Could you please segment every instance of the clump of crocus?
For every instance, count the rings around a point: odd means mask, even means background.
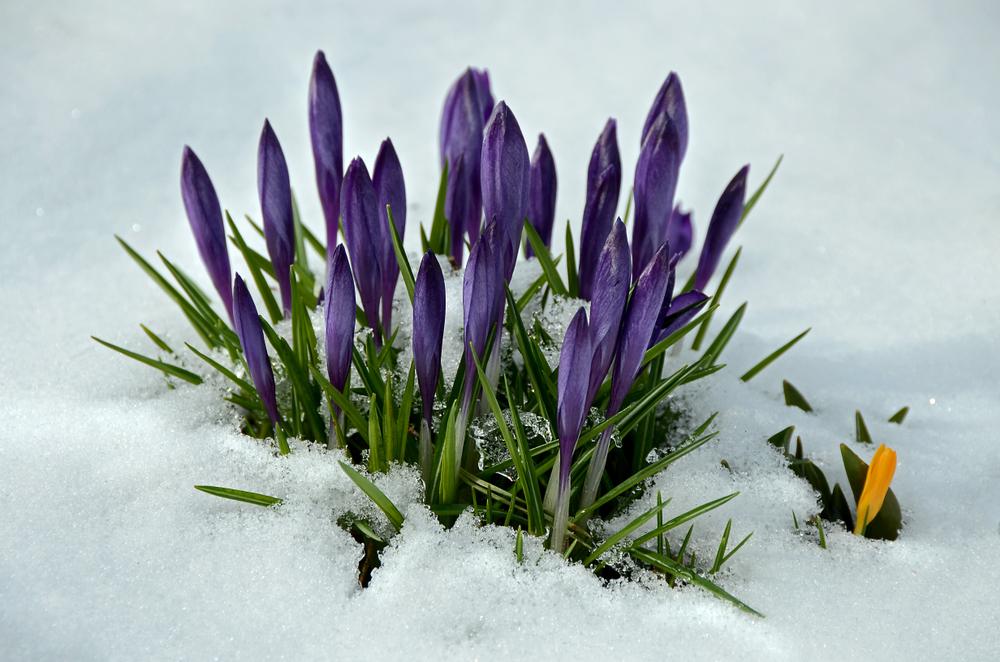
[[[854,530],[854,535],[863,535],[868,525],[878,514],[882,508],[883,503],[894,475],[896,466],[896,452],[882,443],[876,451],[868,468],[863,490],[857,504],[857,515]]]
[[[665,501],[609,535],[589,522],[621,512],[652,475],[711,439],[711,418],[668,443],[662,438],[664,401],[678,388],[721,370],[720,356],[742,317],[740,307],[704,353],[679,365],[667,351],[697,326],[701,338],[711,322],[706,289],[745,213],[747,168],[740,170],[719,199],[689,285],[674,295],[679,262],[695,243],[691,213],[676,203],[679,168],[688,146],[688,116],[678,76],[669,74],[646,117],[634,182],[635,215],[631,238],[619,215],[622,169],[615,119],[607,120],[588,161],[584,210],[566,231],[566,257],[551,255],[557,188],[555,160],[543,133],[531,158],[517,119],[506,101],[495,102],[486,71],[467,68],[448,90],[441,119],[439,142],[442,175],[429,232],[417,223],[424,254],[416,271],[412,268],[405,238],[410,226],[402,160],[389,137],[377,149],[372,175],[360,156],[343,169],[343,120],[338,85],[322,51],[314,60],[308,96],[309,135],[326,245],[296,213],[285,155],[270,123],[265,121],[258,145],[257,179],[265,256],[221,208],[208,174],[192,150],[185,148],[181,176],[182,199],[196,242],[229,324],[197,284],[161,255],[175,285],[122,240],[122,246],[179,306],[209,351],[188,345],[195,358],[229,383],[225,398],[243,414],[243,431],[262,440],[274,436],[281,454],[289,452],[287,437],[328,445],[344,458],[378,473],[401,463],[419,465],[428,505],[445,526],[469,508],[485,522],[513,526],[607,576],[630,573],[635,564],[671,579],[698,583],[743,609],[750,609],[702,576],[694,554],[669,552],[670,521],[635,539],[626,535],[665,510]],[[340,523],[377,550],[403,523],[402,511],[346,461],[343,469],[384,513],[388,529],[369,518],[346,518]],[[151,358],[102,341],[107,346],[192,385],[204,382],[162,338],[145,329],[163,356]],[[864,522],[877,512],[889,480],[878,453],[860,502]],[[448,276],[462,279],[462,338],[445,338]],[[538,313],[554,302],[579,308],[563,334],[542,324]],[[529,285],[512,278],[526,233],[541,274]],[[482,435],[484,415],[492,416],[502,453],[467,443],[470,426]],[[261,505],[275,505],[280,498],[225,488],[209,488],[210,493]],[[461,361],[454,374],[441,374],[445,343],[462,342]],[[400,280],[413,315],[393,325],[393,305]],[[233,284],[225,230],[247,267]],[[725,503],[732,495],[675,515],[685,521]],[[260,318],[246,282],[254,284],[274,326]],[[631,561],[621,565],[605,555],[613,545]],[[712,572],[726,560],[727,531]],[[308,252],[318,253],[322,266],[314,272]],[[772,355],[748,373],[756,374],[775,359]],[[558,343],[558,366],[547,363]],[[404,360],[407,334],[413,362]],[[581,227],[576,245],[570,228]]]

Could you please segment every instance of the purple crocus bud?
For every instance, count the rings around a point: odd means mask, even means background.
[[[348,166],[341,192],[341,209],[347,246],[355,279],[368,325],[376,331],[375,338],[376,344],[380,343],[378,331],[379,307],[382,278],[379,255],[383,244],[376,193],[366,166],[360,157],[355,157]]]
[[[650,347],[660,342],[692,320],[706,304],[709,297],[700,291],[690,290],[679,295],[672,299],[661,314],[656,326],[656,330],[649,342]]]
[[[496,219],[498,226],[506,236],[513,250],[505,254],[504,274],[508,281],[513,269],[513,264],[519,249],[528,200],[530,161],[526,144],[516,118],[503,100],[496,105],[484,130],[482,153],[481,180],[483,207],[488,221]]]
[[[414,285],[412,340],[414,365],[423,404],[423,413],[425,421],[430,425],[433,411],[434,395],[440,377],[443,335],[446,307],[446,296],[443,275],[436,256],[431,252],[427,252],[422,259]]]
[[[750,165],[744,165],[733,178],[722,193],[713,212],[699,259],[693,289],[703,290],[714,273],[728,242],[735,231],[743,212],[747,177]]]
[[[557,388],[557,428],[560,444],[560,470],[559,474],[560,486],[568,479],[572,461],[572,456],[589,406],[588,395],[588,384],[591,365],[592,353],[590,330],[585,309],[580,307],[566,330],[560,355]]]
[[[472,248],[463,278],[463,312],[466,365],[465,399],[463,408],[466,412],[471,401],[472,388],[475,382],[475,365],[471,352],[482,360],[488,338],[497,321],[504,294],[504,286],[502,268],[502,248],[506,239],[493,220]]]
[[[597,258],[612,227],[620,195],[622,166],[617,141],[616,120],[609,118],[593,149],[588,168],[586,199],[582,220],[579,265],[579,276],[580,298],[591,300]]]
[[[668,246],[662,245],[637,279],[631,299],[628,304],[618,340],[615,363],[612,372],[611,396],[608,409],[609,415],[617,413],[631,387],[640,366],[651,337],[666,294],[669,271]]]
[[[399,268],[390,232],[388,227],[389,219],[386,205],[390,205],[396,230],[401,240],[405,237],[406,211],[406,194],[402,169],[391,140],[387,138],[382,143],[374,165],[373,183],[377,197],[382,241],[380,249],[382,313],[381,323],[386,334],[391,334],[391,321],[393,297],[399,274]]]
[[[693,234],[692,213],[682,211],[679,204],[675,206],[668,224],[666,234],[666,241],[671,247],[674,254],[682,258],[688,253],[692,245],[693,239]]]
[[[234,281],[233,298],[234,326],[243,350],[249,372],[255,388],[263,403],[272,424],[277,425],[280,419],[277,407],[274,375],[265,344],[263,331],[255,304],[243,279],[237,274]]]
[[[333,250],[337,244],[338,222],[340,211],[339,195],[343,174],[343,123],[340,101],[335,79],[322,51],[317,51],[314,60],[308,98],[310,134],[318,189],[325,220],[328,259],[332,256]]]
[[[668,114],[660,114],[653,124],[641,150],[636,168],[634,188],[635,210],[635,221],[632,244],[632,266],[634,279],[644,270],[654,252],[658,250],[666,238],[666,230],[671,217],[680,161],[677,127]]]
[[[472,68],[471,71],[475,81],[477,95],[483,115],[483,119],[484,125],[490,116],[495,105],[493,96],[491,90],[488,70],[484,69],[481,70]]]
[[[613,359],[621,322],[631,281],[631,265],[629,247],[623,222],[619,219],[615,223],[598,258],[594,281],[594,292],[590,310],[590,332],[593,355],[587,399],[588,403],[592,400],[608,372]]]
[[[325,323],[326,362],[328,376],[332,385],[338,390],[343,391],[349,379],[354,339],[356,302],[354,281],[346,250],[342,244],[336,246],[330,261],[325,289],[325,302],[324,307]]]
[[[528,218],[546,246],[550,246],[554,222],[557,182],[555,164],[544,134],[539,134],[537,146],[531,161],[529,179],[529,191]],[[526,256],[530,257],[534,255],[530,242],[526,247]]]
[[[290,271],[295,255],[294,227],[291,192],[288,169],[280,144],[269,122],[265,120],[259,143],[258,154],[258,190],[261,207],[265,240],[278,283],[284,311],[287,317],[291,308],[291,286]]]
[[[186,213],[202,260],[219,295],[230,321],[233,321],[233,310],[232,291],[230,287],[231,271],[220,204],[213,185],[206,170],[198,157],[189,147],[185,146],[183,151],[181,175],[181,191]]]
[[[455,263],[460,266],[462,262],[463,238],[467,234],[473,246],[479,237],[482,208],[480,184],[480,167],[484,118],[489,116],[483,107],[486,102],[492,103],[487,84],[484,94],[483,80],[473,69],[467,69],[451,87],[446,98],[441,120],[440,135],[441,166],[447,165],[449,170],[448,187],[444,211],[450,225],[452,237],[451,244],[452,256]]]
[[[679,150],[679,161],[683,159],[686,152],[688,141],[688,121],[684,96],[680,80],[675,72],[670,72],[658,92],[645,120],[640,144],[644,143],[653,125],[661,114],[665,114],[669,116],[677,127]]]

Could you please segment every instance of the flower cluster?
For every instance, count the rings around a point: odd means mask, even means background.
[[[208,172],[192,149],[183,148],[180,190],[196,244],[226,316],[216,314],[206,294],[176,266],[162,258],[177,287],[122,240],[125,248],[181,308],[207,347],[190,351],[230,383],[226,398],[243,413],[245,433],[274,441],[281,455],[308,441],[342,449],[353,462],[379,473],[402,461],[420,466],[428,505],[446,524],[467,507],[488,521],[546,538],[550,548],[606,574],[623,574],[636,564],[699,586],[749,610],[699,572],[693,554],[670,550],[670,531],[736,496],[726,496],[663,521],[664,500],[613,535],[599,539],[587,522],[622,510],[651,476],[712,438],[711,417],[680,440],[664,439],[665,398],[679,387],[721,369],[718,359],[742,318],[742,306],[695,361],[666,370],[668,351],[697,330],[693,348],[699,350],[736,259],[731,261],[711,298],[706,294],[733,234],[770,180],[747,199],[748,166],[741,167],[724,188],[711,215],[697,260],[684,286],[677,286],[678,266],[695,245],[692,215],[677,200],[678,174],[688,147],[689,124],[680,77],[670,72],[655,98],[642,128],[640,151],[625,215],[619,218],[623,173],[615,119],[609,119],[597,139],[588,165],[578,258],[569,222],[564,256],[551,255],[557,188],[556,161],[543,134],[531,156],[513,109],[503,100],[495,101],[488,72],[470,68],[457,78],[446,95],[439,133],[441,183],[430,228],[419,227],[424,254],[415,273],[403,246],[407,228],[407,194],[401,162],[389,138],[380,145],[371,172],[360,155],[343,166],[343,117],[336,80],[322,51],[315,56],[307,100],[316,184],[326,232],[324,242],[303,223],[290,185],[289,168],[275,129],[265,120],[258,145],[259,223],[246,219],[264,241],[266,256],[251,247],[228,212],[224,214]],[[462,269],[463,357],[455,375],[442,375],[447,273]],[[174,377],[196,384],[202,380],[161,337],[145,329],[167,359],[146,357],[109,345]],[[492,415],[506,454],[492,465],[468,439],[471,422]],[[562,339],[551,338],[530,313],[558,299],[578,307]],[[345,462],[344,469],[398,530],[404,518],[367,477]],[[521,252],[540,266],[541,276],[515,293],[511,279]],[[377,523],[354,519],[346,524],[370,545],[385,544]],[[223,496],[270,506],[281,499],[227,488],[203,488]],[[393,317],[398,280],[403,280],[413,316],[406,324]],[[408,325],[412,362],[405,366],[397,331]],[[529,414],[544,422],[546,434],[528,434],[522,419]],[[232,273],[229,242],[247,263],[244,275]],[[627,535],[655,516],[659,525],[636,539]],[[712,573],[736,550],[727,550],[728,527]],[[609,564],[608,552],[614,547],[634,565]],[[875,513],[880,497],[866,487],[864,507]],[[559,346],[558,366],[549,366],[543,349]],[[749,371],[756,374],[794,343],[790,343]],[[261,316],[247,283],[253,282],[266,315]],[[310,249],[322,260],[321,270],[309,268]]]

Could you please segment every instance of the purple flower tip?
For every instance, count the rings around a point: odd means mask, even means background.
[[[427,252],[422,259],[414,285],[412,346],[414,363],[423,405],[423,415],[429,426],[433,411],[434,395],[441,369],[440,365],[446,308],[446,296],[443,275],[436,256],[431,252]]]
[[[582,306],[574,316],[565,334],[559,362],[557,393],[557,428],[560,445],[560,485],[564,485],[569,476],[573,453],[589,406],[588,395],[588,385],[592,355],[592,351],[586,311]]]
[[[674,207],[667,227],[666,236],[666,240],[675,256],[682,258],[689,252],[693,242],[693,233],[692,212],[689,211],[685,212],[681,210],[680,203]]]
[[[475,367],[471,354],[474,350],[478,358],[482,359],[489,335],[497,323],[504,300],[504,285],[502,269],[503,251],[506,240],[495,221],[491,221],[470,252],[463,279],[463,300],[464,346],[466,361],[465,400],[469,400],[474,383]]]
[[[692,320],[705,305],[710,297],[699,291],[691,290],[674,297],[661,313],[660,318],[657,324],[657,329],[649,343],[650,347],[660,342]]]
[[[336,245],[329,266],[324,301],[326,356],[327,371],[331,384],[339,390],[343,391],[349,379],[354,339],[356,302],[354,281],[344,245]]]
[[[266,348],[263,331],[255,304],[243,279],[237,274],[234,281],[233,298],[235,330],[240,341],[249,372],[255,388],[263,403],[272,424],[277,425],[280,420],[277,407],[275,383],[272,368]]]
[[[181,174],[181,192],[185,209],[201,258],[220,297],[229,319],[233,319],[232,290],[230,286],[231,270],[221,209],[214,187],[204,166],[193,150],[185,146],[183,152]]]
[[[727,244],[738,226],[744,207],[746,183],[750,165],[745,165],[731,180],[721,195],[713,212],[699,259],[694,285],[695,289],[703,291],[717,268]]]
[[[673,209],[673,204],[680,162],[680,153],[678,131],[674,120],[667,114],[663,113],[658,116],[651,127],[641,149],[634,180],[635,220],[632,245],[632,264],[634,277],[638,276],[647,265],[651,256],[665,242],[667,229]]]
[[[590,310],[590,330],[593,355],[588,392],[588,402],[592,400],[604,379],[612,362],[631,280],[631,265],[629,247],[623,222],[619,219],[615,223],[598,258],[594,281],[594,290]]]
[[[581,299],[590,300],[593,292],[594,276],[598,256],[612,227],[620,195],[622,166],[617,140],[616,120],[609,118],[593,149],[588,168],[586,198],[581,227],[580,253],[578,273]]]
[[[503,100],[496,104],[485,128],[482,147],[481,180],[483,206],[487,220],[496,219],[498,226],[506,236],[511,250],[505,253],[504,275],[509,280],[519,247],[528,201],[530,161],[525,141],[516,118]]]
[[[366,166],[360,157],[355,157],[348,166],[344,179],[341,194],[341,209],[347,246],[355,279],[368,325],[374,330],[378,330],[379,310],[382,278],[379,255],[383,242],[375,189]]]
[[[258,190],[261,208],[265,240],[279,286],[284,312],[288,316],[291,306],[291,290],[290,269],[294,261],[295,242],[290,183],[287,166],[280,143],[269,122],[265,120],[259,143],[258,154]]]
[[[309,127],[318,189],[325,220],[328,259],[337,243],[338,221],[340,208],[339,199],[343,170],[343,122],[339,95],[334,76],[322,51],[316,51],[309,88]]]
[[[389,219],[386,207],[390,205],[396,230],[401,240],[405,237],[406,215],[406,194],[402,169],[396,152],[390,139],[386,138],[381,144],[374,166],[373,183],[377,197],[382,241],[379,251],[382,282],[381,286],[382,308],[382,325],[387,334],[391,334],[391,320],[393,297],[399,274],[399,267],[395,253],[391,234],[388,227]]]
[[[531,161],[529,180],[529,191],[528,218],[546,246],[550,246],[554,222],[557,182],[554,160],[544,134],[539,134],[537,146]],[[530,244],[526,245],[526,254],[529,258],[534,254]]]
[[[677,127],[679,148],[679,160],[682,160],[686,152],[688,141],[688,122],[685,99],[679,76],[674,72],[670,72],[658,92],[644,122],[641,143],[644,143],[653,125],[659,116],[665,114],[669,116]]]

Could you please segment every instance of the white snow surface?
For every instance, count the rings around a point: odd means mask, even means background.
[[[0,659],[658,659],[996,659],[1000,648],[1000,380],[1000,267],[1000,125],[996,120],[1000,11],[995,3],[650,3],[640,6],[569,2],[492,4],[299,2],[281,8],[257,2],[4,2],[0,8],[0,296],[4,310],[0,333]],[[696,525],[696,547],[705,558],[730,517],[736,538],[755,532],[718,581],[767,617],[753,618],[696,589],[673,590],[655,582],[604,586],[583,568],[566,564],[529,539],[524,565],[516,564],[510,530],[476,527],[467,517],[445,532],[416,501],[417,478],[403,470],[378,479],[408,517],[367,590],[356,586],[359,546],[333,522],[338,512],[371,508],[336,465],[337,454],[302,448],[282,460],[237,432],[234,416],[210,387],[167,389],[158,374],[96,346],[89,334],[149,351],[139,321],[178,344],[192,336],[180,314],[119,250],[111,235],[118,232],[146,254],[159,247],[191,272],[202,274],[183,214],[178,182],[181,147],[189,143],[206,163],[226,208],[257,215],[254,154],[262,120],[269,117],[282,141],[306,220],[319,228],[305,110],[311,56],[323,48],[336,73],[345,113],[346,153],[372,159],[383,136],[391,135],[405,168],[409,197],[409,245],[417,248],[416,223],[430,219],[436,187],[438,115],[448,84],[468,64],[489,67],[495,92],[513,108],[533,150],[536,133],[546,132],[559,172],[558,218],[580,218],[588,153],[607,116],[616,116],[628,183],[644,113],[668,70],[681,72],[689,107],[691,139],[679,189],[701,233],[721,187],[747,161],[756,186],[780,152],[786,155],[781,172],[734,242],[745,250],[721,313],[750,300],[742,330],[724,356],[731,369],[677,396],[697,420],[719,410],[720,439],[672,466],[654,485],[673,500],[668,513],[739,489],[742,495]],[[854,409],[863,411],[874,436],[900,454],[895,484],[907,524],[898,542],[881,544],[831,530],[826,551],[792,529],[790,515],[815,511],[815,497],[762,440],[790,423],[831,479],[843,481],[837,444],[852,441]],[[277,511],[229,502],[193,491],[193,483],[234,486],[287,498]],[[797,348],[746,386],[740,372],[808,325],[814,330]],[[810,416],[781,404],[781,378],[798,385],[818,410]],[[904,426],[884,422],[902,404],[912,406]]]

